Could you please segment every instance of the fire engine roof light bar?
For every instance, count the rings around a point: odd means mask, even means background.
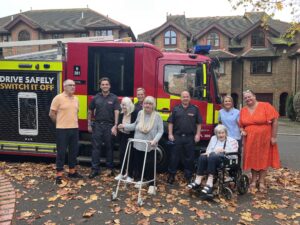
[[[199,54],[204,55],[209,54],[209,52],[211,49],[211,45],[196,45],[194,48],[194,52],[195,54]]]

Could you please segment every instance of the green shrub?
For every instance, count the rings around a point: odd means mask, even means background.
[[[291,95],[289,96],[288,96],[286,105],[286,109],[287,115],[290,120],[295,121],[296,119],[296,113],[293,106],[293,97],[295,96]]]

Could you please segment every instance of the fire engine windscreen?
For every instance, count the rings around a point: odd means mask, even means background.
[[[205,99],[208,97],[203,95],[204,90],[206,90],[206,85],[204,85],[203,78],[204,78],[203,69],[201,66],[179,65],[167,65],[166,67],[165,65],[164,78],[164,87],[167,92],[172,95],[180,95],[182,91],[189,91],[190,94],[192,98],[197,99]]]

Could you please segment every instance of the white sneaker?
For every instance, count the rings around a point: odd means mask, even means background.
[[[149,186],[148,190],[148,194],[153,195],[155,195],[157,190],[157,187],[155,186]]]
[[[233,178],[228,176],[229,177],[225,177],[224,182],[232,182],[233,180]]]
[[[126,182],[133,182],[134,180],[134,179],[128,176],[126,179]]]
[[[121,174],[119,174],[113,179],[118,180],[123,179],[123,175]]]

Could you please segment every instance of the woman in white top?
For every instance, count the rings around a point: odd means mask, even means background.
[[[224,157],[225,153],[234,152],[238,152],[238,142],[234,139],[228,136],[227,128],[223,125],[219,125],[214,128],[215,135],[211,139],[207,148],[206,152],[200,155],[198,162],[197,175],[195,181],[186,186],[190,189],[195,189],[199,188],[202,180],[205,175],[208,174],[206,185],[202,191],[205,194],[211,194],[213,185],[213,176],[216,172],[217,168],[222,161]]]

